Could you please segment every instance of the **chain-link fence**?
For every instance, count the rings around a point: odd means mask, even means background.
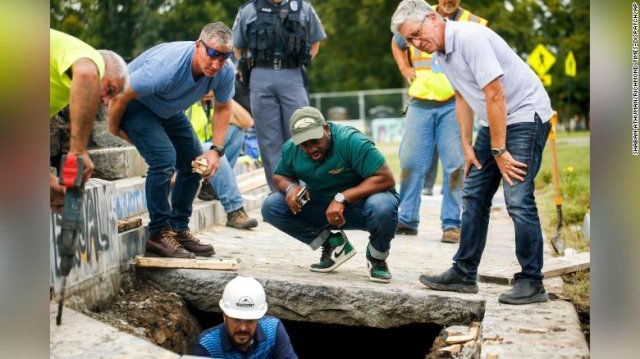
[[[329,121],[348,124],[360,129],[375,141],[388,142],[399,141],[402,134],[403,117],[402,113],[408,96],[406,87],[398,89],[385,89],[311,94],[311,105],[319,109]]]

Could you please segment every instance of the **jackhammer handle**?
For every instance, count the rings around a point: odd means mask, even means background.
[[[84,164],[82,158],[74,154],[67,154],[62,157],[62,162],[61,175],[59,178],[59,184],[64,186],[68,188],[78,188],[82,187],[82,177],[84,169]]]

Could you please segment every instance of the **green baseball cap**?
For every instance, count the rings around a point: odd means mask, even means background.
[[[323,137],[324,133],[323,127],[326,123],[324,118],[320,111],[316,108],[307,106],[299,109],[294,112],[290,120],[290,130],[293,142],[296,145],[312,139],[318,139]]]

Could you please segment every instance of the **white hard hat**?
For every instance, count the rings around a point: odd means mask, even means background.
[[[228,316],[237,319],[245,319],[249,320],[262,318],[265,314],[268,307],[266,301],[265,291],[260,283],[252,277],[238,276],[227,283],[221,299],[219,305],[222,311]]]

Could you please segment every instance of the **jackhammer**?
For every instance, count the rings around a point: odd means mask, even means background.
[[[82,158],[72,154],[68,154],[62,157],[62,173],[59,179],[59,183],[66,188],[61,224],[61,231],[57,239],[58,253],[60,257],[60,270],[63,277],[56,320],[58,327],[61,323],[62,312],[64,301],[67,277],[71,270],[78,247],[78,237],[83,228],[83,223],[82,204],[84,193],[84,184],[82,181],[84,166]]]

